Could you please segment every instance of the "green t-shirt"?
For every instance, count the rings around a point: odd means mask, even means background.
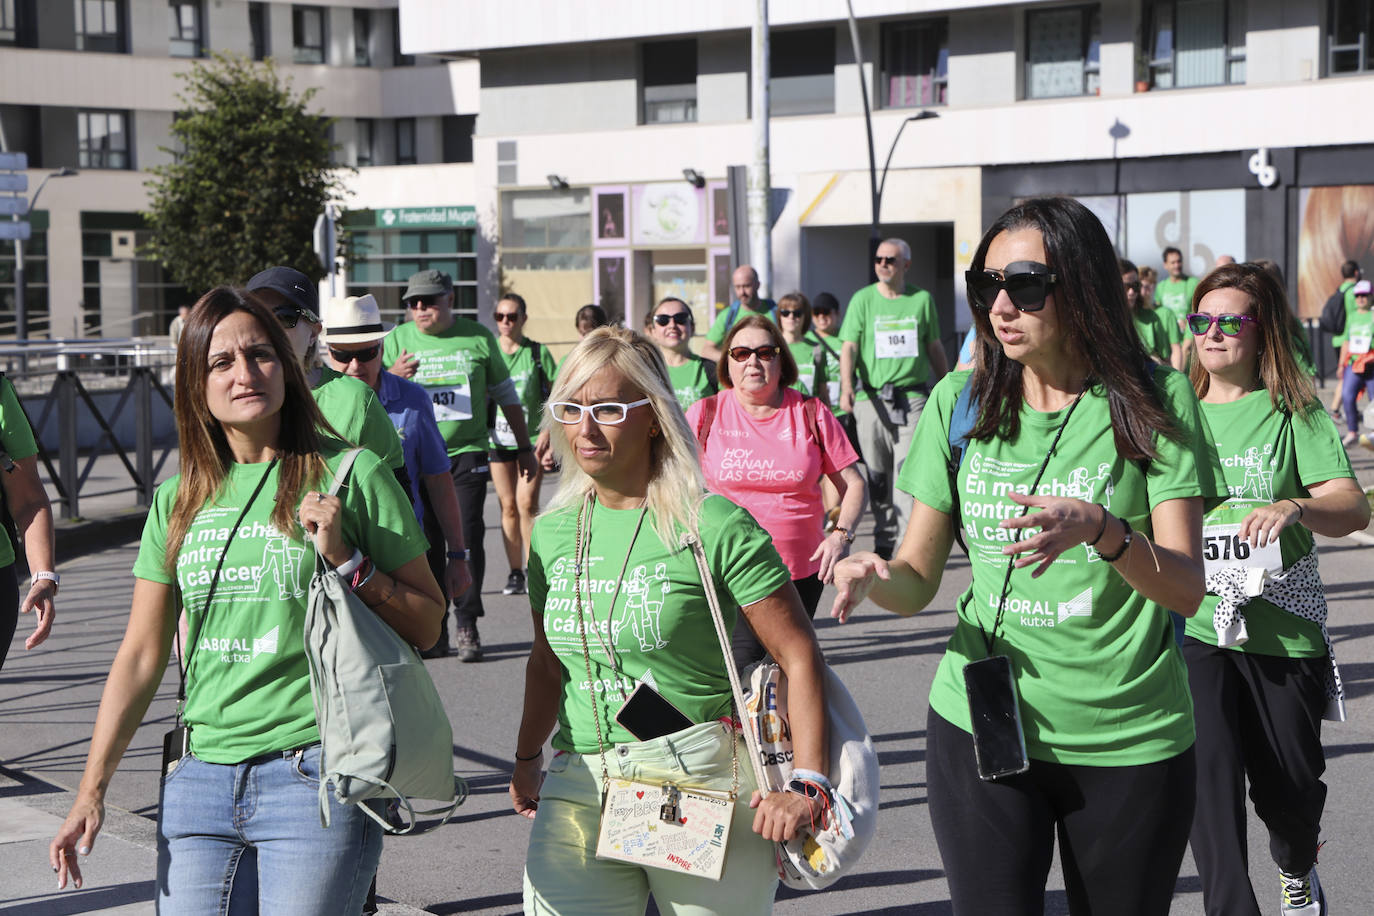
[[[385,337],[383,355],[386,367],[391,367],[403,349],[419,360],[419,368],[411,380],[426,388],[431,396],[436,420],[447,445],[450,456],[473,451],[485,451],[489,440],[486,411],[488,389],[510,377],[493,333],[480,323],[454,315],[452,326],[437,334],[424,334],[412,321],[398,325]]]
[[[1158,317],[1168,337],[1170,345],[1183,343],[1185,332],[1182,322],[1182,315],[1188,312],[1179,312],[1166,306],[1155,305],[1153,310]]]
[[[1014,669],[1028,751],[1032,758],[1073,765],[1122,766],[1156,762],[1183,752],[1194,740],[1191,698],[1185,669],[1166,609],[1143,597],[1090,548],[1080,544],[1066,551],[1037,579],[1029,567],[1012,571],[1005,615],[993,651],[1010,657]],[[1000,552],[1014,533],[997,524],[1022,512],[1007,494],[1027,491],[1048,455],[1040,492],[1097,502],[1152,538],[1150,511],[1165,500],[1200,496],[1218,503],[1226,492],[1211,437],[1187,378],[1161,366],[1154,373],[1164,405],[1184,436],[1182,446],[1158,435],[1154,444],[1160,456],[1145,467],[1118,454],[1102,388],[1089,389],[1074,411],[1054,453],[1049,449],[1070,408],[1046,414],[1023,407],[1017,440],[971,441],[958,472],[960,512],[972,568],[972,585],[959,600],[957,623],[931,687],[930,705],[939,715],[968,732],[970,725],[962,666],[987,654],[979,626],[992,630],[1009,558]],[[897,475],[897,486],[931,508],[950,514],[954,500],[947,469],[950,453],[948,434],[952,408],[971,371],[962,371],[937,384],[919,420],[910,454]]]
[[[1338,292],[1343,293],[1346,316],[1346,325],[1341,334],[1333,335],[1331,341],[1333,346],[1338,348],[1346,342],[1351,317],[1357,309],[1353,292],[1353,288],[1356,284],[1356,280],[1344,280],[1338,288]]]
[[[901,389],[915,388],[929,381],[928,345],[940,337],[938,317],[931,294],[908,283],[902,296],[892,299],[882,296],[876,283],[858,290],[851,299],[842,324],[839,336],[842,341],[856,343],[859,351],[855,367],[855,399],[862,400],[869,398],[869,389],[876,391],[889,382]]]
[[[531,434],[531,442],[535,436],[544,402],[541,383],[551,389],[557,370],[557,366],[547,347],[528,338],[524,338],[514,354],[507,354],[498,347],[524,408],[526,425]],[[490,444],[492,448],[515,449],[518,444],[502,410],[497,406],[492,411],[493,422],[491,430]],[[535,372],[535,351],[537,347],[541,372]]]
[[[1306,416],[1291,417],[1273,408],[1268,390],[1260,389],[1228,404],[1202,404],[1222,465],[1230,495],[1228,502],[1210,511],[1204,519],[1204,555],[1219,559],[1231,556],[1235,543],[1236,527],[1254,508],[1288,498],[1309,497],[1307,486],[1332,479],[1354,477],[1349,457],[1341,444],[1339,431],[1316,398],[1308,404]],[[1256,597],[1242,607],[1249,640],[1233,649],[1260,655],[1307,658],[1327,655],[1320,626]],[[1276,557],[1269,557],[1285,569],[1312,550],[1314,541],[1310,530],[1299,523],[1282,531]],[[1219,598],[1208,594],[1195,616],[1186,620],[1186,634],[1213,646],[1218,642],[1212,619]],[[1251,560],[1266,566],[1263,548],[1251,548]]]
[[[689,356],[686,362],[678,366],[667,366],[668,376],[675,396],[681,408],[685,411],[694,403],[717,392],[718,388],[717,364],[700,356],[694,354]]]
[[[16,391],[8,378],[0,376],[0,447],[15,461],[33,456],[38,452],[35,438],[19,402]],[[0,530],[0,567],[10,566],[16,560],[13,543],[4,531]]]
[[[1154,295],[1155,303],[1166,307],[1173,311],[1176,317],[1188,314],[1192,310],[1191,306],[1193,294],[1199,282],[1197,277],[1185,276],[1177,280],[1167,277],[1159,281],[1156,286]]]
[[[404,466],[404,456],[401,442],[393,424],[373,391],[366,383],[326,367],[321,369],[319,380],[312,392],[324,418],[350,444],[367,448],[383,460],[393,470]]]
[[[837,416],[843,416],[848,413],[839,409],[840,393],[840,353],[843,345],[841,340],[835,334],[823,334],[814,329],[811,333],[815,337],[822,355],[831,411]]]
[[[228,531],[270,465],[264,464],[231,464],[222,492],[195,516],[177,560],[177,579],[194,649],[190,656],[185,719],[191,726],[191,748],[197,757],[213,763],[234,764],[265,753],[302,746],[319,740],[303,638],[309,584],[314,568],[313,549],[298,526],[285,536],[271,522],[279,469],[274,467],[225,552]],[[358,456],[342,491],[344,542],[357,546],[383,570],[394,570],[425,553],[426,543],[408,499],[391,471],[367,450]],[[173,511],[179,479],[178,475],[158,486],[133,569],[135,577],[164,584],[173,582],[163,564],[168,522]],[[208,617],[203,612],[213,575],[222,555],[224,560]],[[336,469],[344,453],[331,444],[321,451],[331,472]]]
[[[789,349],[797,365],[798,373],[798,379],[791,387],[808,396],[817,396],[816,383],[816,349],[819,345],[812,333],[805,334],[802,340],[788,344]]]
[[[1374,338],[1374,309],[1361,311],[1357,309],[1348,315],[1343,342],[1347,347],[1347,365],[1352,365],[1365,354],[1371,351],[1371,338]]]
[[[636,740],[613,719],[616,711],[638,683],[646,682],[693,721],[700,724],[729,713],[732,700],[725,659],[714,628],[692,552],[688,547],[667,548],[656,536],[647,518],[634,537],[640,509],[612,510],[596,504],[586,524],[590,532],[582,587],[583,617],[588,630],[585,656],[573,588],[576,522],[580,506],[566,507],[538,517],[531,538],[528,579],[531,607],[543,609],[543,631],[562,668],[555,748],[582,753],[598,753],[597,732],[592,719],[594,696],[607,746]],[[719,495],[708,495],[701,508],[699,527],[727,630],[732,630],[740,607],[762,600],[791,579],[767,533],[745,511]],[[587,656],[590,660],[594,690],[587,680]],[[607,650],[614,652],[615,667],[608,663]]]
[[[1157,312],[1146,309],[1141,309],[1133,311],[1132,318],[1138,335],[1147,353],[1167,364],[1171,355],[1171,341],[1163,320]]]
[[[764,307],[758,310],[740,305],[737,309],[735,301],[719,312],[706,333],[706,338],[717,346],[722,344],[730,327],[739,320],[752,314],[760,315],[776,321],[776,305],[772,299],[756,300]]]

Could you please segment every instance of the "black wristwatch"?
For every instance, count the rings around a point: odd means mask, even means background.
[[[462,550],[448,550],[446,555],[449,560],[460,560],[467,561],[469,558],[469,550],[466,549]]]

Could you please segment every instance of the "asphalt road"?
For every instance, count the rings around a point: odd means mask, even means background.
[[[0,680],[0,891],[0,913],[16,916],[64,916],[82,913],[151,913],[155,864],[153,823],[161,736],[171,716],[176,683],[171,668],[110,789],[108,824],[85,867],[86,888],[57,895],[45,850],[78,782],[103,681],[124,628],[132,588],[131,567],[137,545],[125,543],[65,562],[58,622],[49,643],[32,653],[23,651],[24,623]],[[520,706],[531,621],[526,599],[499,595],[506,571],[497,529],[488,531],[487,616],[481,626],[487,660],[465,665],[452,658],[429,663],[453,721],[456,767],[471,783],[473,795],[449,825],[422,837],[387,839],[378,880],[387,913],[518,913],[528,823],[511,813],[505,788]],[[968,565],[958,556],[929,612],[904,620],[867,605],[844,627],[822,618],[817,628],[828,659],[855,695],[879,750],[883,779],[880,833],[855,873],[824,893],[779,894],[778,914],[941,914],[950,912],[947,891],[925,808],[924,731],[928,686],[953,621],[953,599],[967,583]],[[1331,609],[1331,631],[1349,695],[1350,722],[1326,726],[1328,797],[1320,871],[1336,913],[1374,913],[1374,880],[1368,850],[1374,847],[1374,756],[1374,602],[1370,602],[1372,537],[1320,539],[1321,563]],[[1251,872],[1265,907],[1277,910],[1277,880],[1260,826],[1251,818]],[[1202,896],[1190,856],[1177,883],[1174,914],[1200,913]],[[1057,865],[1047,892],[1047,913],[1067,912]],[[1374,485],[1374,455],[1356,449],[1362,485]],[[488,520],[498,519],[494,498],[488,500]]]

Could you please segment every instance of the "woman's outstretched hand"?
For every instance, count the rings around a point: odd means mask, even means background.
[[[842,560],[835,564],[833,581],[837,592],[830,615],[842,623],[846,621],[855,608],[866,599],[879,578],[887,582],[891,577],[888,562],[874,552],[860,552]]]

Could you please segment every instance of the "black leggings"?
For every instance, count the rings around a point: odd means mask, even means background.
[[[987,783],[977,776],[971,735],[930,710],[927,725],[927,780],[930,813],[956,916],[1040,916],[1044,909],[1044,893],[1057,833],[1070,913],[1076,916],[1168,916],[1194,810],[1195,750],[1156,763],[1120,767],[1069,765],[1033,760],[1027,773]]]
[[[732,634],[731,647],[737,670],[741,672],[750,665],[761,660],[766,653],[741,612],[738,618]],[[798,593],[808,617],[813,619],[824,587],[817,574],[800,579],[794,579],[792,582]]]
[[[15,566],[13,563],[0,569],[0,668],[4,664],[17,627],[19,603],[18,584]],[[0,529],[0,537],[5,536],[4,532]]]

